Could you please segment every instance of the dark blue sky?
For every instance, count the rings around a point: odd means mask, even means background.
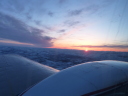
[[[81,49],[102,50],[112,50],[112,48],[117,50],[125,50],[125,52],[128,48],[128,11],[127,13],[128,7],[128,0],[1,0],[0,3],[0,44],[5,45],[9,44],[10,45],[32,46],[41,47],[64,48],[77,49]]]

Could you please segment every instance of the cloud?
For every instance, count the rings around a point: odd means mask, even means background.
[[[76,10],[69,11],[68,16],[77,16],[83,14],[92,14],[96,12],[100,9],[101,9],[101,6],[97,4],[89,4],[91,5],[87,5],[87,6],[80,9],[76,9]]]
[[[34,21],[36,25],[41,26],[41,21],[37,20],[34,20]]]
[[[55,41],[59,40],[64,39],[68,36],[76,32],[79,32],[77,31],[83,28],[82,26],[79,26],[75,28],[70,29],[72,30],[67,31],[63,34],[59,36],[59,37],[55,39]]]
[[[32,17],[30,13],[28,12],[26,13],[25,13],[27,20],[32,20]]]
[[[95,13],[99,11],[99,10],[109,6],[109,5],[113,4],[116,0],[103,0],[99,1],[93,0],[88,0],[90,1],[86,2],[86,0],[85,1],[86,3],[85,3],[83,8],[80,8],[80,7],[74,10],[70,10],[68,13],[68,16],[77,16],[82,14],[86,15],[86,14],[90,15]]]
[[[44,35],[42,34],[46,32],[43,30],[38,29],[33,27],[31,27],[27,25],[23,22],[11,16],[6,15],[2,13],[0,13],[1,20],[0,21],[0,38],[3,38],[3,40],[8,39],[6,40],[10,41],[8,40],[22,43],[27,43],[36,45],[37,46],[44,47],[48,47],[52,46],[52,42],[50,41],[54,38],[52,38]]]
[[[33,16],[34,18],[36,14],[37,17],[38,16],[42,16],[40,15],[46,14],[46,10],[43,5],[44,4],[46,0],[26,0],[28,1],[24,0],[1,0],[0,3],[0,11],[6,13],[15,15],[19,16],[17,15],[22,16],[27,18],[25,19],[31,20]]]
[[[49,16],[53,17],[54,13],[52,12],[48,12],[48,14]]]
[[[58,31],[60,32],[59,33],[65,32],[67,30],[63,29]]]
[[[80,23],[80,21],[72,21],[68,20],[70,21],[66,21],[65,20],[64,25],[67,25],[69,27],[74,26]]]
[[[74,10],[69,12],[69,16],[74,16],[79,15],[85,10],[81,9],[77,9],[79,10]]]
[[[100,9],[101,9],[100,5],[96,4],[91,4],[93,5],[90,5],[84,8],[84,11],[89,13],[93,13],[92,14],[96,12]]]
[[[103,3],[108,5],[109,4],[114,3],[112,2],[117,2],[117,0],[103,0]]]
[[[82,45],[80,46],[72,46],[75,47],[82,47],[95,48],[122,48],[120,49],[124,48],[128,48],[128,45],[96,45],[98,46],[94,45]]]
[[[29,46],[33,47],[37,47],[33,44],[28,43],[24,43],[16,41],[6,39],[0,38],[0,45],[5,45],[18,46],[16,45],[21,46],[28,46],[31,47]]]
[[[0,7],[3,9],[7,9],[5,10],[10,9],[9,11],[18,12],[22,12],[26,10],[33,9],[30,11],[40,10],[40,7],[42,10],[42,5],[44,4],[46,0],[37,0],[39,1],[35,0],[26,0],[28,1],[24,0],[1,0],[0,4],[1,6]]]
[[[62,4],[66,2],[68,0],[59,0],[59,4]]]

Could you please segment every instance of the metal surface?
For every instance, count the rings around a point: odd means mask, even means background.
[[[1,55],[0,58],[0,96],[15,96],[21,93],[28,88],[36,84],[42,80],[60,71],[55,69],[54,69],[50,67],[43,65],[33,61],[17,55]]]
[[[103,93],[109,90],[116,88],[120,85],[125,84],[128,80],[128,64],[127,62],[113,61],[96,61],[98,62],[93,62],[85,63],[75,66],[68,68],[49,77],[42,81],[26,92],[23,96],[79,96],[84,95],[82,96],[96,95],[100,93]]]

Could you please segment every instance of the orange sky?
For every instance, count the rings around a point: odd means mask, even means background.
[[[52,47],[49,48],[54,48],[67,49],[72,49],[83,50],[87,51],[86,50],[90,51],[88,50],[99,51],[115,51],[124,52],[128,52],[128,48],[102,48],[98,47],[100,48],[96,48],[84,47],[74,47],[69,45],[65,45],[57,44],[59,45],[55,45]]]

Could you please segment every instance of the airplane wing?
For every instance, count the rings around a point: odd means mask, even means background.
[[[0,95],[3,96],[54,96],[93,96],[102,94],[114,89],[119,88],[120,86],[128,84],[128,63],[126,62],[108,60],[104,61],[99,61],[84,63],[71,67],[68,68],[61,71],[55,69],[39,63],[33,61],[17,55],[1,55],[0,58],[0,76],[1,74],[0,83]]]
[[[107,60],[109,61],[101,61],[85,63],[68,68],[61,71],[47,78],[39,83],[23,94],[20,96],[92,96],[99,95],[106,92],[119,87],[123,85],[128,84],[128,64],[127,62],[115,61],[111,61]],[[102,94],[101,96],[103,96]]]
[[[0,96],[17,96],[17,95],[22,93],[25,90],[36,84],[42,80],[43,80],[48,77],[60,71],[53,68],[47,66],[33,61],[18,55],[1,55],[0,58]]]

